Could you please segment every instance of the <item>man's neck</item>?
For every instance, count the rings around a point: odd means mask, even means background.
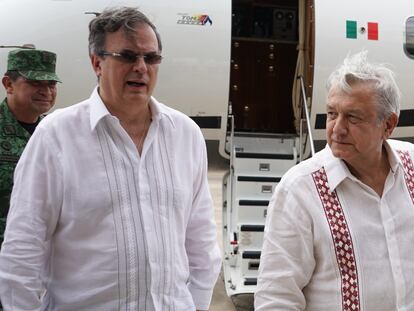
[[[33,124],[37,122],[40,116],[41,115],[32,113],[26,109],[22,109],[19,105],[9,99],[6,99],[6,103],[9,108],[9,109],[16,119],[17,121],[22,122],[28,124]]]
[[[138,109],[133,113],[126,113],[122,111],[118,111],[114,113],[111,110],[111,113],[119,119],[121,125],[128,134],[134,143],[138,151],[141,155],[145,138],[152,120],[152,116],[151,111],[149,104],[148,104],[138,110]]]
[[[371,161],[362,162],[358,162],[358,164],[352,164],[345,162],[351,173],[363,183],[370,187],[381,197],[382,195],[386,179],[390,170],[390,166],[386,149],[382,146],[381,154],[376,158]]]
[[[35,123],[27,123],[19,121],[18,121],[21,126],[31,135],[33,134],[36,128],[40,121],[40,117]]]

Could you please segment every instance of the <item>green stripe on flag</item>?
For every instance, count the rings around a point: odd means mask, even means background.
[[[347,20],[346,23],[346,37],[352,39],[356,39],[357,37],[357,22],[355,21]]]

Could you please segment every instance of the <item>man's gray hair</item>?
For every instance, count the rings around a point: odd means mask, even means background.
[[[327,87],[328,95],[332,88],[337,88],[345,93],[350,93],[352,85],[360,83],[366,83],[368,87],[370,87],[376,95],[378,107],[378,119],[383,120],[395,113],[399,116],[400,110],[400,101],[401,93],[395,81],[395,76],[393,72],[382,64],[369,63],[367,59],[367,51],[363,51],[356,54],[347,56],[342,65],[337,68],[329,77],[327,83]]]
[[[149,20],[147,16],[135,8],[129,7],[120,7],[116,8],[108,8],[106,9],[89,23],[89,54],[96,54],[104,50],[106,37],[107,33],[111,33],[116,32],[120,29],[122,29],[127,37],[134,36],[135,32],[135,27],[140,24],[146,24],[152,28],[157,38],[159,52],[162,52],[162,45],[160,36],[154,24]]]

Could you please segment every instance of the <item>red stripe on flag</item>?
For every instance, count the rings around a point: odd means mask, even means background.
[[[378,40],[378,23],[370,22],[368,22],[368,40]]]

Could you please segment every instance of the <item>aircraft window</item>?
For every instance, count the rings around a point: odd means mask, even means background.
[[[414,58],[414,17],[409,17],[406,22],[406,39],[405,48],[406,52],[410,58]]]

